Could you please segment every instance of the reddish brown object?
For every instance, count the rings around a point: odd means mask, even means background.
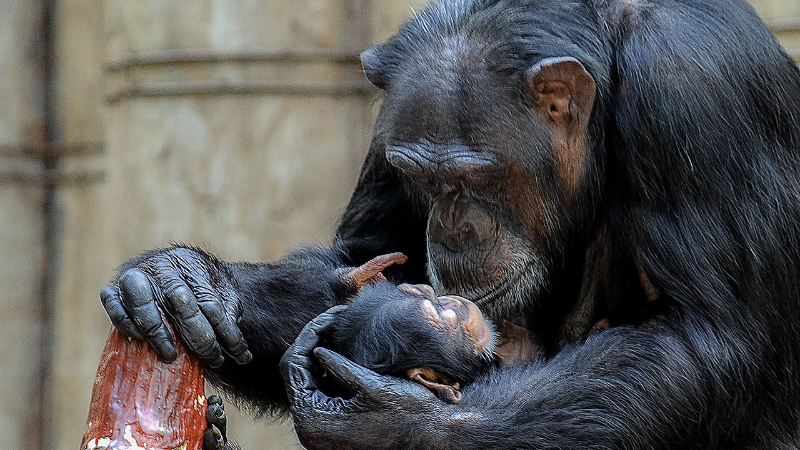
[[[207,405],[204,389],[203,366],[181,343],[177,342],[178,358],[173,364],[166,364],[142,341],[128,339],[116,330],[112,330],[107,340],[94,382],[91,403],[81,450],[123,449],[138,450],[199,450],[202,446],[203,434],[207,426],[205,417]]]
[[[345,273],[346,282],[350,284],[354,287],[356,292],[363,288],[364,286],[382,281],[387,281],[382,271],[395,264],[403,264],[408,260],[407,256],[399,252],[381,255],[372,259],[360,266],[349,270]]]

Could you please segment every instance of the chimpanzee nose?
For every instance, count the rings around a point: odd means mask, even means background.
[[[455,194],[444,198],[434,204],[430,213],[428,227],[428,236],[431,241],[442,245],[450,251],[457,253],[471,249],[487,239],[493,228],[489,217],[473,202]]]

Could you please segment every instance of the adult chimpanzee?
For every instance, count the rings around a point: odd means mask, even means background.
[[[800,72],[748,5],[736,0],[442,0],[410,20],[385,44],[362,54],[366,75],[386,92],[369,153],[358,185],[330,248],[302,251],[271,264],[229,264],[189,247],[152,251],[125,263],[118,281],[101,295],[114,323],[131,335],[144,336],[169,359],[174,354],[154,306],[162,302],[191,348],[218,368],[212,372],[225,387],[267,409],[283,410],[289,404],[300,440],[310,448],[632,448],[772,449],[800,447],[800,241]],[[315,345],[332,316],[324,313],[297,335],[303,324],[328,307],[345,300],[331,286],[332,273],[390,251],[406,252],[410,263],[387,272],[387,277],[412,282],[428,279],[438,291],[472,298],[492,318],[513,318],[541,337],[549,358],[520,369],[499,369],[471,383],[457,405],[442,403],[420,385],[369,371]],[[354,398],[333,398],[317,388],[316,361],[356,391]],[[608,317],[612,327],[583,343],[569,343],[600,317]],[[289,397],[285,396],[277,361],[288,347],[281,364]],[[235,360],[225,362],[220,346]]]

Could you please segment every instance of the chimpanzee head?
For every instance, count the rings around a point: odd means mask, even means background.
[[[547,281],[563,262],[570,242],[576,242],[596,220],[602,168],[602,124],[593,122],[597,85],[588,68],[605,67],[596,56],[570,43],[580,39],[589,27],[577,22],[583,14],[554,18],[552,11],[542,20],[537,12],[546,9],[548,1],[502,2],[502,7],[486,7],[477,12],[465,10],[471,2],[453,1],[439,2],[405,24],[393,39],[362,54],[362,64],[369,80],[386,91],[373,144],[382,147],[389,163],[397,169],[411,192],[422,201],[429,214],[427,228],[429,277],[436,290],[473,299],[491,314],[528,302],[549,288]],[[600,53],[599,44],[586,47]],[[563,12],[570,8],[559,7],[552,10]],[[542,36],[531,40],[532,33]]]
[[[397,286],[386,281],[364,287],[337,319],[330,338],[332,348],[358,364],[384,374],[406,377],[421,383],[432,390],[443,400],[456,403],[460,398],[460,387],[469,383],[492,362],[496,340],[493,326],[485,320],[477,306],[468,300],[454,296],[437,297],[430,286],[404,284]]]

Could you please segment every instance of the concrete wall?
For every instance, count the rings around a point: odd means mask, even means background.
[[[800,0],[752,0],[750,2],[754,7],[758,13],[772,29],[778,39],[787,51],[796,61],[800,62]]]
[[[28,141],[39,118],[38,98],[36,90],[37,63],[29,58],[30,46],[37,29],[35,5],[21,1],[0,2],[0,103],[0,198],[0,338],[0,399],[0,435],[8,438],[9,443],[21,448],[27,437],[37,432],[37,417],[32,412],[31,401],[36,398],[37,385],[30,379],[38,365],[39,316],[36,299],[41,248],[39,243],[41,194],[39,188],[24,181],[24,175],[37,169],[37,161],[29,157],[17,144]],[[18,44],[23,40],[28,43],[27,47]]]
[[[60,161],[65,176],[57,191],[56,220],[60,230],[56,266],[58,273],[54,327],[46,331],[54,340],[44,420],[39,418],[34,403],[39,385],[39,280],[42,263],[41,185],[30,147],[42,118],[41,91],[36,58],[37,3],[10,0],[0,3],[0,173],[0,375],[0,433],[6,448],[36,448],[31,444],[43,425],[47,448],[77,449],[87,414],[91,384],[110,324],[98,302],[98,293],[119,263],[143,250],[179,241],[201,246],[227,260],[273,260],[301,243],[327,242],[352,189],[366,147],[375,110],[374,91],[366,91],[354,55],[367,46],[385,40],[422,0],[251,0],[176,2],[169,0],[58,0],[56,14],[56,118],[59,141],[69,144]],[[231,413],[231,434],[247,449],[296,448],[291,426]],[[786,48],[800,49],[800,0],[763,0],[755,3],[760,14],[774,26]],[[283,50],[295,50],[294,58],[278,57]]]
[[[39,14],[37,2],[0,2],[0,211],[0,265],[1,395],[0,430],[6,448],[35,448],[41,433],[47,448],[75,449],[79,444],[86,418],[92,381],[110,324],[98,302],[98,291],[111,277],[117,264],[141,251],[175,241],[196,243],[228,260],[262,261],[276,258],[303,242],[327,241],[352,188],[369,134],[374,107],[374,91],[366,91],[356,60],[325,56],[356,53],[389,35],[420,1],[201,1],[195,2],[58,0],[55,14],[56,52],[55,114],[59,141],[68,144],[60,162],[64,182],[59,184],[55,219],[60,230],[56,266],[59,276],[51,336],[55,346],[47,350],[52,360],[43,418],[38,417],[40,315],[38,306],[40,274],[44,252],[40,245],[42,188],[39,165],[29,146],[42,119],[42,89],[36,57]],[[284,50],[306,49],[323,57],[302,61],[179,63],[153,66],[132,64],[125,73],[108,67],[133,56],[187,50],[216,54],[249,51],[268,56]],[[289,448],[297,445],[289,425],[251,419],[232,412],[231,433],[247,448]],[[164,83],[186,85],[257,86],[249,95],[233,92],[166,94],[119,91],[156,88]],[[292,90],[300,82],[306,89]]]

